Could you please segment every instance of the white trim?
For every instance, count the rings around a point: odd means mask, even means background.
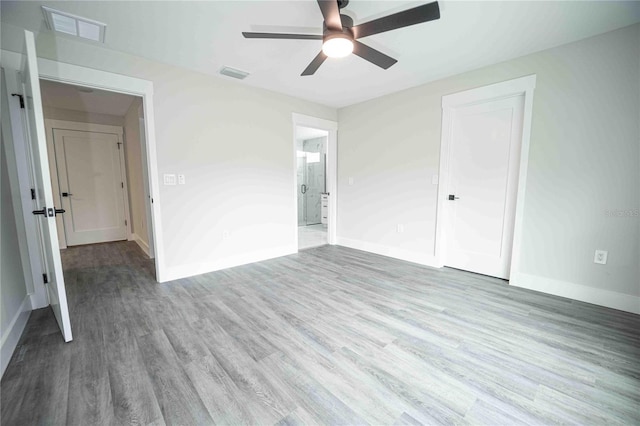
[[[12,319],[0,340],[0,376],[3,375],[7,367],[16,348],[18,342],[24,330],[30,315],[32,308],[31,303],[31,299],[29,295],[26,294],[18,310]]]
[[[146,255],[151,258],[151,255],[149,247],[147,243],[140,238],[136,233],[132,233],[129,239],[131,241],[135,241],[137,244]]]
[[[176,266],[175,267],[167,266],[165,273],[165,281],[175,280],[225,269],[280,257],[298,253],[297,245],[283,246],[241,254],[225,258],[221,260],[217,260],[201,263]]]
[[[337,245],[368,252],[418,264],[430,267],[439,267],[436,261],[435,257],[419,252],[397,248],[397,247],[383,245],[349,238],[339,237],[337,243]]]
[[[436,229],[434,252],[434,258],[438,267],[444,266],[444,223],[445,205],[448,194],[449,149],[451,140],[452,121],[454,109],[460,107],[502,98],[520,95],[524,95],[524,104],[520,162],[518,180],[510,273],[510,280],[519,270],[522,227],[522,219],[524,206],[530,141],[530,136],[533,106],[533,95],[536,83],[536,75],[527,76],[453,94],[442,96],[442,106],[443,110],[442,121],[439,179],[437,198]]]
[[[544,293],[576,300],[636,314],[640,314],[640,297],[587,286],[575,283],[522,273],[513,274],[509,284],[517,287],[524,288]]]
[[[35,310],[49,305],[47,292],[42,281],[43,266],[41,262],[39,240],[37,233],[37,225],[34,217],[31,213],[33,207],[30,193],[31,181],[28,169],[29,162],[26,150],[26,133],[24,117],[17,98],[9,96],[13,93],[21,93],[22,89],[19,80],[18,73],[21,66],[21,55],[17,55],[11,63],[17,63],[17,69],[7,67],[3,49],[2,54],[2,64],[5,69],[5,79],[7,94],[2,94],[8,97],[9,107],[7,113],[11,123],[11,143],[7,140],[5,148],[9,151],[13,152],[15,164],[10,160],[11,168],[15,167],[18,180],[18,187],[11,190],[19,192],[22,209],[22,217],[18,221],[18,229],[24,229],[24,235],[26,239],[26,254],[22,249],[23,241],[20,237],[22,259],[24,268],[29,267],[28,273],[25,277],[27,293],[31,296],[31,304]]]
[[[25,124],[19,104],[19,100],[10,93],[18,93],[18,71],[11,69],[4,69],[4,75],[7,92],[2,94],[8,102],[8,106],[2,119],[10,121],[11,125],[6,127],[3,122],[2,131],[5,138],[5,147],[11,192],[18,195],[20,202],[14,202],[14,208],[20,253],[25,279],[26,291],[31,297],[31,303],[36,309],[48,306],[47,294],[41,279],[42,271],[39,267],[39,263],[32,260],[41,258],[37,243],[36,226],[34,216],[30,213],[33,209],[30,191],[31,186],[29,174],[26,166],[28,162],[25,144],[20,142],[25,140]],[[19,167],[18,164],[24,164],[26,167]]]
[[[329,192],[328,213],[328,243],[332,245],[336,244],[337,238],[337,139],[338,123],[335,121],[327,120],[296,113],[292,113],[293,131],[293,207],[292,216],[293,220],[292,225],[296,250],[298,246],[297,185],[297,159],[296,155],[297,133],[296,128],[299,126],[323,130],[328,132],[327,143],[327,192]]]
[[[146,150],[147,155],[146,162],[148,170],[150,193],[153,200],[152,207],[152,221],[148,226],[152,229],[155,254],[156,279],[160,282],[166,281],[165,274],[165,261],[163,241],[157,155],[155,131],[155,118],[153,100],[153,83],[146,80],[45,59],[38,57],[39,74],[42,79],[77,85],[142,97],[145,118]],[[18,70],[22,55],[12,52],[1,50],[3,65],[18,63]]]

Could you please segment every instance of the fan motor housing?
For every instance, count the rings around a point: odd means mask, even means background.
[[[345,34],[349,39],[354,40],[354,35],[352,30],[353,24],[353,19],[347,15],[341,14],[340,17],[341,17],[342,29],[340,30],[334,30],[327,28],[326,23],[323,23],[323,41],[326,41],[335,37],[344,37]]]

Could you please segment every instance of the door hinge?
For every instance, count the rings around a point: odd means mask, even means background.
[[[121,187],[123,190],[124,186],[123,182],[121,182],[121,183]]]
[[[34,200],[36,199],[36,195],[35,188],[31,188],[30,191],[31,195],[31,199]]]
[[[17,96],[19,99],[20,103],[20,107],[21,109],[25,109],[24,96],[20,94],[12,94],[12,96]]]
[[[45,274],[43,274],[43,282],[46,284],[48,284],[49,280],[48,282],[48,276],[45,272]]]
[[[120,145],[123,143],[118,142],[117,145],[118,150],[120,150]]]
[[[128,224],[126,218],[124,221],[126,227]]]

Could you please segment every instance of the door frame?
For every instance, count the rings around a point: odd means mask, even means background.
[[[166,281],[166,267],[161,222],[161,204],[156,142],[154,103],[153,99],[154,89],[152,81],[85,67],[42,58],[38,58],[39,74],[41,79],[141,97],[144,112],[146,140],[144,140],[146,151],[145,165],[147,169],[149,178],[147,183],[151,199],[148,203],[151,213],[152,222],[148,224],[153,233],[156,280],[160,282]],[[22,60],[22,54],[1,49],[3,67],[18,71]],[[29,187],[25,187],[21,190],[29,191]],[[18,167],[25,167],[25,165],[18,165]]]
[[[99,133],[115,134],[118,138],[118,142],[122,145],[122,149],[119,149],[119,153],[121,168],[120,174],[121,180],[124,184],[124,198],[123,203],[126,222],[126,234],[128,242],[132,240],[131,223],[131,215],[129,203],[128,184],[129,186],[125,163],[125,142],[123,136],[124,131],[122,126],[116,126],[51,119],[45,119],[45,126],[48,150],[48,156],[50,168],[56,175],[51,177],[54,199],[56,205],[62,205],[59,186],[59,173],[58,166],[55,155],[54,138],[54,130],[66,130]],[[62,229],[63,233],[59,236],[60,248],[63,249],[67,248],[66,235],[66,229],[62,216],[56,217],[58,229]]]
[[[511,260],[509,279],[512,280],[519,269],[520,263],[520,248],[522,229],[522,221],[525,197],[533,106],[533,97],[536,84],[536,74],[527,76],[447,95],[442,97],[442,126],[437,198],[436,227],[434,250],[436,266],[443,267],[445,255],[447,201],[448,193],[449,157],[453,126],[454,110],[458,108],[514,96],[524,95],[524,103],[520,158],[519,166]]]
[[[328,202],[328,244],[332,245],[336,245],[337,223],[337,140],[338,122],[296,113],[292,113],[293,135],[293,194],[292,229],[294,237],[296,251],[298,251],[298,212],[297,197],[298,193],[297,182],[297,127],[308,127],[328,132],[327,143],[327,192],[329,193]]]

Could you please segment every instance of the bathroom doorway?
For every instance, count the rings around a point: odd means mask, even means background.
[[[304,249],[328,244],[328,234],[327,230],[329,214],[328,210],[329,196],[327,182],[327,153],[328,131],[300,126],[296,127],[297,191],[298,237],[298,249]]]

